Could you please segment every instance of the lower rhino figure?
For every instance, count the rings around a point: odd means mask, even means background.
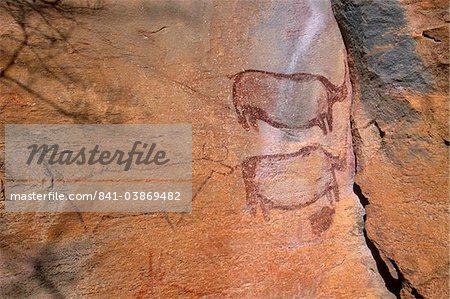
[[[248,157],[241,163],[244,183],[246,190],[246,199],[247,209],[255,216],[258,205],[260,206],[265,220],[269,220],[269,213],[271,209],[288,210],[300,209],[314,203],[324,196],[328,199],[330,205],[334,205],[339,199],[339,190],[338,183],[336,179],[336,170],[342,171],[345,164],[345,158],[341,158],[332,154],[319,145],[306,146],[295,152],[290,153],[263,155]]]

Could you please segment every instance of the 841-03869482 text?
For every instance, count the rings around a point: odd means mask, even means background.
[[[42,193],[38,193],[34,192],[30,193],[11,193],[9,199],[9,200],[14,201],[18,200],[23,201],[29,200],[34,201],[36,200],[41,201],[53,201],[76,200],[97,200],[104,201],[111,200],[115,201],[120,200],[132,200],[165,201],[181,201],[182,192],[159,192],[155,191],[143,192],[145,191],[137,192],[139,191],[112,192],[96,191],[93,193],[71,193],[67,194],[60,192],[55,192]]]

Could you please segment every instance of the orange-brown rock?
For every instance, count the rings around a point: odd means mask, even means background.
[[[0,293],[2,297],[183,298],[393,298],[384,285],[363,235],[363,209],[353,192],[354,164],[350,119],[352,93],[344,44],[328,1],[174,1],[1,1],[0,112],[2,123],[193,123],[193,211],[189,214],[163,213],[156,214],[78,213],[10,213],[1,208],[1,260]]]
[[[384,275],[392,291],[404,298],[449,298],[448,205],[448,148],[449,144],[448,125],[448,44],[448,1],[333,1],[335,14],[342,29],[352,62],[354,79],[355,97],[352,111],[354,139],[357,167],[356,181],[367,200],[367,234],[376,247],[388,270]]]

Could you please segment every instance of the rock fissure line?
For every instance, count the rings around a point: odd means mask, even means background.
[[[363,232],[366,243],[376,263],[377,268],[378,272],[382,278],[388,291],[394,294],[397,298],[401,298],[401,291],[404,286],[410,289],[410,292],[415,298],[420,299],[424,298],[410,282],[406,279],[395,261],[391,257],[386,257],[394,268],[397,278],[393,275],[386,261],[382,258],[382,254],[383,254],[380,250],[370,238],[368,235],[366,228],[366,217],[367,213],[364,214],[363,221],[364,225],[363,228]],[[361,189],[361,187],[354,181],[354,194],[358,197],[363,208],[367,211],[366,206],[370,204],[370,202]],[[356,161],[356,155],[355,158]]]
[[[382,278],[385,284],[386,288],[398,298],[400,298],[400,292],[402,288],[402,282],[400,279],[401,276],[396,268],[398,278],[395,278],[391,273],[388,266],[381,256],[381,253],[374,243],[368,236],[365,224],[366,224],[366,217],[367,213],[365,212],[363,219],[364,226],[363,227],[363,234],[367,245],[376,264],[378,272]],[[353,190],[356,196],[358,197],[361,204],[366,212],[366,206],[370,204],[369,200],[363,193],[359,185],[355,181]]]
[[[401,291],[404,286],[410,289],[411,295],[418,299],[424,298],[404,276],[397,265],[396,261],[391,258],[386,256],[392,265],[391,270],[385,260],[383,259],[381,251],[369,237],[366,229],[367,211],[366,206],[370,204],[369,199],[364,194],[360,186],[355,181],[353,189],[354,193],[358,198],[365,211],[363,219],[363,233],[366,244],[376,264],[378,272],[382,278],[388,291],[395,295],[397,298],[401,298]],[[355,160],[355,177],[358,170],[358,147],[362,141],[358,129],[351,115],[350,117],[353,149]],[[372,122],[377,129],[381,139],[385,136],[385,132],[380,127],[377,121],[373,120]],[[396,273],[397,278],[392,275],[392,267]]]
[[[361,118],[361,108],[375,130],[378,136],[364,137],[368,139],[378,137],[382,149],[394,144],[399,147],[401,143],[392,139],[392,129],[386,130],[397,118],[413,123],[419,119],[419,114],[398,96],[397,97],[386,91],[388,86],[398,86],[425,93],[430,91],[423,64],[414,47],[418,41],[414,40],[408,35],[396,35],[397,28],[408,28],[404,8],[396,1],[389,2],[381,1],[353,1],[331,0],[334,14],[350,57],[352,79],[352,83],[358,82],[355,87],[357,98],[357,105],[352,109],[351,118]],[[425,283],[420,289],[418,283],[423,273],[403,259],[400,264],[401,251],[406,249],[399,244],[389,252],[390,257],[385,254],[385,249],[377,240],[376,235],[369,238],[366,228],[366,217],[364,217],[363,229],[366,242],[376,263],[379,272],[386,285],[387,289],[398,297],[402,296],[419,298],[428,297],[429,293],[435,292],[444,294],[445,290],[428,289]],[[368,172],[374,171],[373,177],[377,175],[376,168],[372,167],[363,168],[366,151],[372,146],[364,143],[354,119],[351,119],[353,146],[355,158],[355,173],[364,177],[371,177]],[[407,68],[394,68],[386,60],[382,61],[370,52],[373,47],[390,45],[397,40],[403,40],[408,42],[401,43],[397,42],[395,50],[389,52],[393,59],[397,59],[397,53],[409,53]],[[440,38],[442,34],[438,28],[420,31],[425,33],[424,40],[433,37]],[[363,195],[363,191],[355,183],[355,192],[364,208],[369,204],[369,200]],[[395,231],[390,234],[415,234],[407,230],[403,232],[399,227],[394,225]],[[381,202],[373,209],[379,211],[386,209],[385,203]],[[382,229],[386,226],[378,223],[370,227],[376,229]],[[399,267],[411,269],[412,273],[402,273]],[[380,196],[374,193],[372,203],[380,200]],[[448,146],[448,138],[443,137],[441,142]],[[436,46],[442,43],[431,40],[425,42],[432,43]],[[385,21],[384,26],[379,26],[380,19]],[[397,162],[389,162],[397,168]],[[393,17],[392,12],[401,17]],[[402,49],[402,45],[411,45]],[[435,253],[440,250],[430,250]],[[375,36],[380,39],[369,38]],[[416,74],[411,76],[404,74]],[[396,259],[391,258],[396,255]]]

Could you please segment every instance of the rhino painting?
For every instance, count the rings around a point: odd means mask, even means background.
[[[239,122],[247,131],[251,128],[258,129],[257,119],[263,121],[276,128],[285,129],[296,129],[303,130],[318,126],[325,135],[333,130],[333,105],[337,102],[343,102],[347,97],[349,92],[347,88],[348,68],[345,60],[345,73],[343,83],[338,86],[322,75],[306,73],[285,74],[259,70],[246,70],[231,76],[233,80],[232,98]],[[284,106],[279,108],[281,102]]]
[[[335,170],[343,171],[345,160],[333,155],[319,145],[306,146],[295,152],[282,154],[278,154],[254,156],[246,158],[242,163],[242,171],[247,197],[247,208],[252,214],[256,213],[258,205],[261,207],[265,220],[269,220],[269,215],[270,209],[291,210],[302,208],[314,203],[324,196],[332,207],[339,199],[339,190]]]

